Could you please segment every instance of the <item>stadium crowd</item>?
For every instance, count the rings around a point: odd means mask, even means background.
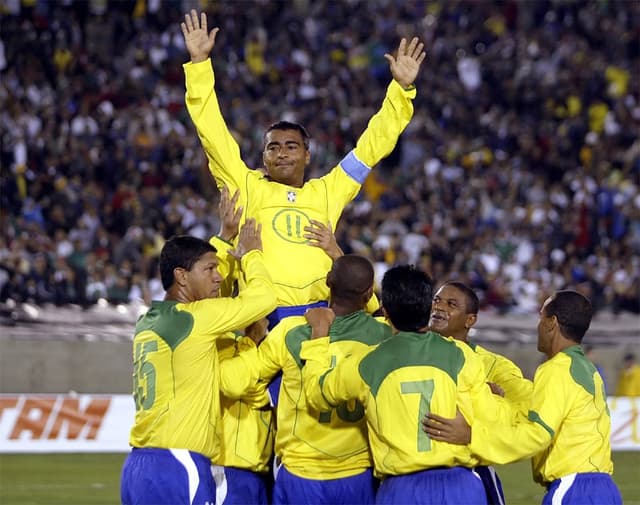
[[[343,251],[362,254],[374,260],[377,281],[392,264],[416,263],[440,280],[457,278],[476,289],[484,307],[504,312],[535,313],[549,292],[572,286],[591,298],[598,309],[640,312],[640,79],[640,3],[624,1],[446,2],[375,0],[210,2],[206,8],[212,24],[220,27],[217,92],[248,166],[260,167],[264,128],[280,118],[304,124],[312,135],[310,177],[322,175],[349,151],[382,97],[389,77],[384,54],[395,46],[399,36],[417,33],[426,44],[427,60],[416,85],[415,115],[392,155],[375,168],[358,199],[346,209],[336,233]],[[217,193],[196,133],[185,110],[183,64],[188,58],[177,21],[195,2],[72,0],[56,2],[11,0],[3,3],[0,22],[0,188],[2,232],[0,239],[0,301],[90,305],[102,297],[115,304],[163,297],[156,263],[163,242],[178,232],[206,238],[218,232]]]

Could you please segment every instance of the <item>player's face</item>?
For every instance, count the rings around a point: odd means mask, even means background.
[[[207,298],[214,298],[219,296],[220,288],[222,277],[217,269],[218,265],[218,260],[215,252],[207,252],[199,259],[187,273],[187,281],[192,298],[195,301]]]
[[[475,321],[476,317],[474,314],[467,314],[466,309],[466,298],[463,292],[451,285],[445,285],[439,289],[433,297],[431,314],[429,322],[429,328],[445,336],[451,336],[457,339],[465,339],[467,334],[468,330]]]
[[[537,349],[541,352],[547,354],[550,349],[550,342],[551,336],[550,332],[551,318],[545,316],[545,309],[552,299],[552,297],[548,297],[545,301],[539,313],[539,319],[537,327],[538,338],[537,345]]]
[[[271,130],[266,134],[265,141],[265,147],[263,153],[263,161],[269,177],[274,181],[284,184],[296,187],[302,187],[304,180],[304,170],[310,159],[310,154],[304,145],[303,138],[300,132],[296,130]]]

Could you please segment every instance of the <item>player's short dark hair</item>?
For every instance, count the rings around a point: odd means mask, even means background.
[[[310,141],[310,136],[306,129],[301,125],[297,123],[286,121],[279,121],[270,125],[265,132],[263,138],[263,144],[266,144],[266,136],[270,131],[277,130],[294,130],[299,132],[303,140],[304,147],[308,150]]]
[[[589,328],[593,314],[593,309],[591,303],[587,297],[573,290],[563,290],[557,292],[552,299],[544,308],[544,316],[549,317],[556,317],[560,326],[560,330],[564,337],[576,342],[581,343],[584,336]]]
[[[174,269],[179,267],[189,271],[198,260],[205,254],[209,252],[217,252],[216,248],[208,242],[193,236],[179,235],[171,238],[165,243],[160,254],[159,267],[162,284],[166,292],[174,283]]]
[[[330,272],[327,278],[327,283],[331,291],[331,296],[332,300],[338,299],[360,303],[365,303],[368,301],[362,297],[372,288],[374,279],[374,270],[370,261],[365,257],[353,254],[347,254],[336,259]]]
[[[441,287],[450,286],[455,288],[464,294],[465,298],[465,308],[466,314],[473,314],[477,315],[479,311],[479,299],[475,292],[467,285],[462,282],[458,281],[447,281]]]
[[[412,265],[403,265],[390,268],[383,277],[381,294],[382,304],[387,315],[395,328],[401,331],[417,331],[427,326],[430,316],[433,293],[433,283],[428,274]]]

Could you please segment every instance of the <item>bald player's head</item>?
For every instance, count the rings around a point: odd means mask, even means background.
[[[374,272],[371,262],[367,259],[361,256],[349,254],[338,258],[334,261],[333,266],[327,277],[327,284],[330,289],[332,302],[338,300],[353,303],[364,306],[372,295],[373,288]]]

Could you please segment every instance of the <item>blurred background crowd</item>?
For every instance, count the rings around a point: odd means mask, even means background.
[[[429,270],[436,280],[459,278],[477,290],[484,308],[502,313],[534,313],[552,290],[571,286],[590,296],[599,310],[640,312],[640,2],[621,0],[456,1],[352,0],[223,1],[209,2],[144,0],[1,0],[0,5],[0,224],[0,301],[90,305],[102,298],[116,304],[162,297],[156,262],[163,240],[179,232],[207,238],[218,231],[217,191],[184,105],[183,65],[188,57],[178,23],[191,7],[207,9],[210,27],[221,27],[213,53],[217,90],[223,112],[249,166],[261,167],[262,134],[270,123],[284,118],[304,124],[312,135],[310,177],[321,176],[336,164],[352,147],[382,99],[391,75],[383,53],[394,50],[401,36],[418,35],[425,43],[428,55],[417,84],[414,118],[393,153],[372,172],[359,198],[346,210],[336,232],[342,249],[371,257],[378,278],[394,263],[414,262]]]

